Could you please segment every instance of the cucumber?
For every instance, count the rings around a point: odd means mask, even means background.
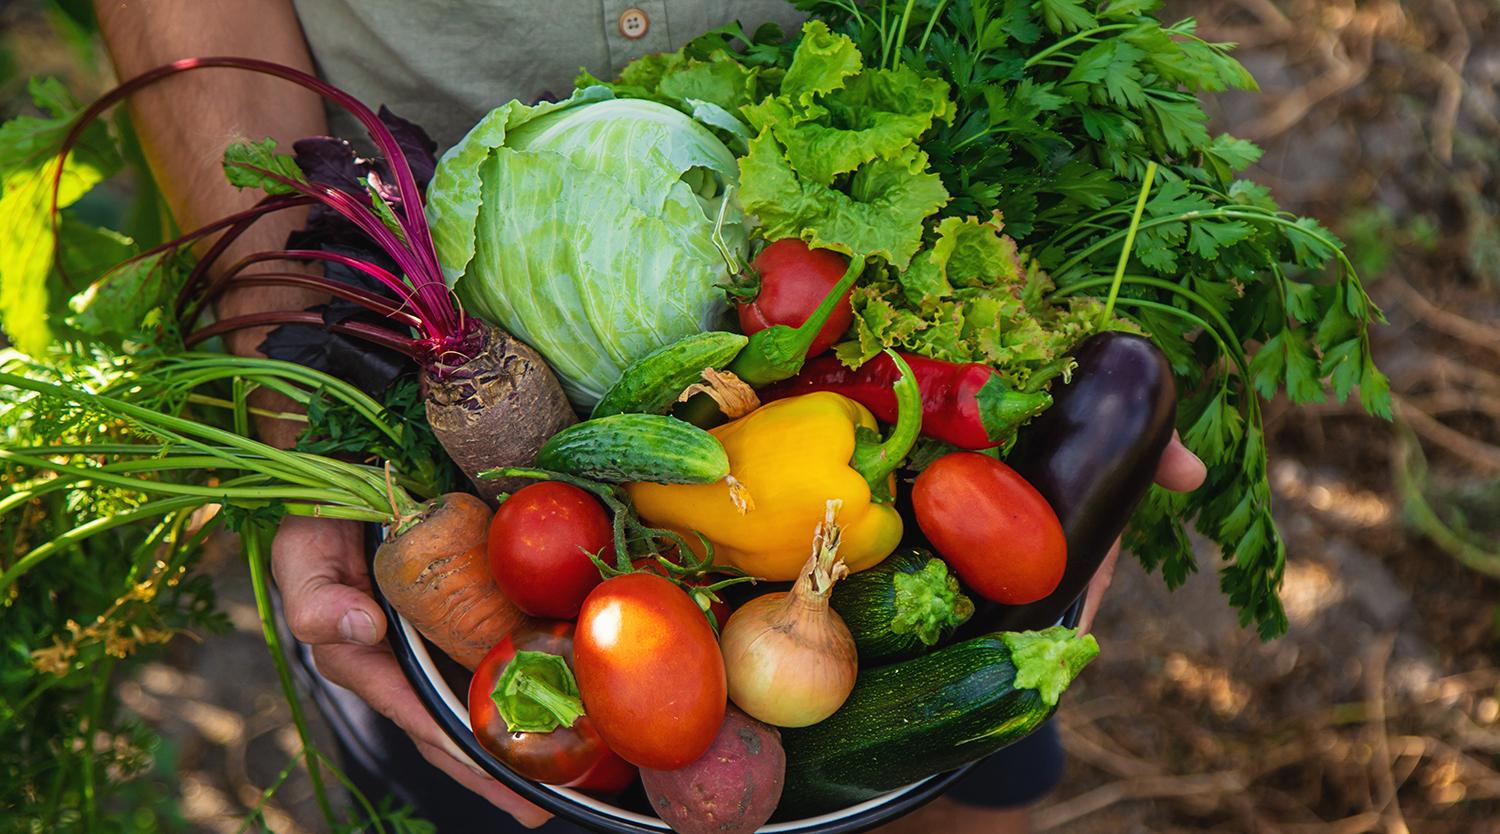
[[[800,819],[856,804],[913,782],[979,760],[1026,736],[1053,713],[1062,691],[1099,651],[1092,635],[1077,636],[1071,628],[1055,627],[1038,632],[1009,632],[976,637],[902,663],[860,671],[850,697],[830,718],[808,727],[780,729],[788,765],[777,819]]]
[[[618,380],[607,390],[592,411],[591,417],[595,418],[624,413],[640,413],[663,414],[670,410],[683,390],[699,381],[704,368],[720,368],[732,361],[749,341],[745,335],[727,332],[705,332],[688,336],[652,351],[629,365]]]
[[[971,616],[974,610],[973,602],[960,591],[957,578],[949,574],[946,563],[921,548],[904,548],[873,567],[850,575],[834,587],[830,602],[853,634],[861,663],[889,662],[913,657],[937,644]]]
[[[661,483],[711,483],[725,478],[730,472],[727,454],[719,440],[706,431],[671,417],[646,414],[616,414],[579,423],[562,430],[546,441],[537,455],[537,467],[611,483],[642,481]]]

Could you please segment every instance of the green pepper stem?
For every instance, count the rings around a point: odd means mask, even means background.
[[[864,270],[866,263],[865,258],[851,257],[849,265],[845,273],[814,310],[807,320],[795,329],[797,334],[795,345],[800,347],[800,354],[804,360],[808,351],[822,329],[831,317],[841,299],[852,287]]]
[[[751,335],[750,341],[730,365],[729,370],[751,386],[760,386],[795,376],[801,369],[813,343],[834,312],[843,296],[850,290],[864,270],[866,263],[864,258],[852,257],[845,273],[813,311],[803,324],[795,328],[784,325],[774,325]]]
[[[894,500],[886,480],[902,464],[920,435],[922,423],[922,406],[919,388],[911,368],[897,352],[886,348],[886,352],[901,374],[893,385],[898,407],[897,419],[888,438],[883,443],[858,438],[849,465],[866,479],[872,489],[872,500],[878,503],[887,503]]]
[[[585,714],[573,673],[561,656],[543,652],[520,650],[509,662],[493,687],[491,697],[510,732],[526,732],[547,733],[562,727],[570,727]]]
[[[556,718],[560,726],[569,727],[584,715],[584,709],[580,698],[566,694],[546,683],[523,672],[519,672],[513,680],[517,692],[531,699]]]

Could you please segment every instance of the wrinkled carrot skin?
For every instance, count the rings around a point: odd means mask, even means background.
[[[427,639],[472,672],[490,649],[528,618],[501,593],[489,570],[486,547],[491,508],[481,499],[465,493],[449,493],[436,500],[419,520],[381,545],[375,554],[373,578],[393,607]]]

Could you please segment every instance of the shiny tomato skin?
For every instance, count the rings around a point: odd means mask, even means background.
[[[535,622],[523,626],[494,646],[476,668],[468,693],[470,724],[480,745],[517,773],[534,781],[605,793],[619,792],[635,781],[636,769],[610,750],[586,714],[568,728],[559,728],[549,733],[510,732],[490,695],[500,675],[518,650],[543,652],[559,655],[573,665],[573,624],[565,622]]]
[[[773,242],[760,252],[751,264],[762,280],[759,294],[752,302],[738,305],[737,313],[742,332],[749,335],[773,325],[801,326],[848,270],[848,259],[830,250],[809,248],[805,242],[793,237]],[[845,293],[810,347],[808,357],[827,351],[848,329],[853,319],[849,298],[851,290]]]
[[[586,595],[601,582],[600,573],[584,551],[600,554],[602,559],[612,562],[614,553],[611,523],[605,510],[593,496],[580,488],[557,482],[543,481],[521,488],[504,501],[492,519],[488,536],[488,553],[492,573],[499,588],[519,609],[532,616],[553,619],[574,619]]]
[[[657,574],[634,573],[610,578],[597,587],[584,602],[575,635],[575,670],[585,709],[610,748],[634,765],[663,770],[677,769],[695,761],[709,748],[723,721],[727,700],[727,681],[717,639],[701,609],[685,592]]]
[[[1032,603],[1048,595],[1060,584],[1066,564],[1066,538],[1056,514],[1039,492],[1006,464],[986,455],[961,451],[938,459],[919,474],[911,490],[915,514],[922,532],[968,587],[990,601],[1013,605]]]
[[[707,602],[707,612],[713,615],[713,622],[716,632],[721,630],[732,612],[730,606],[721,593],[717,592],[718,600],[713,600],[706,597],[693,597],[702,609]],[[632,565],[635,570],[649,572],[665,577],[669,575],[667,571],[655,558],[642,558],[632,559]],[[712,584],[723,576],[704,576],[687,580],[688,585],[699,587]],[[675,562],[675,557],[667,556]]]

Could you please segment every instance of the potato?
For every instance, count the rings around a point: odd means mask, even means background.
[[[685,767],[669,771],[640,769],[646,793],[658,814],[677,834],[749,834],[765,823],[775,811],[783,790],[786,763],[778,729],[753,719],[731,705],[716,738],[702,757]]]

